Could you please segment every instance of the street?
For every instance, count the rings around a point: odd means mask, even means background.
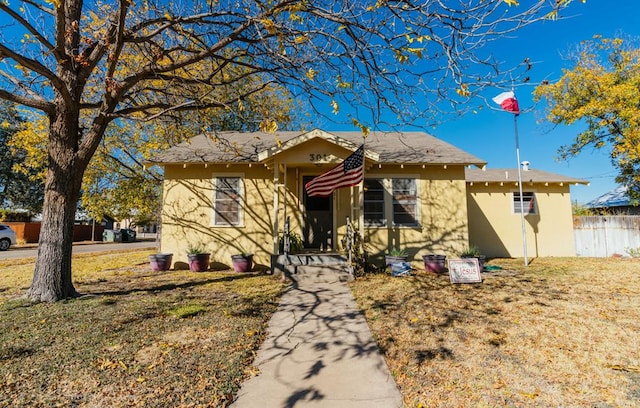
[[[105,252],[117,250],[136,249],[155,249],[157,245],[155,241],[136,241],[138,242],[118,243],[111,242],[90,244],[74,244],[73,249],[73,254],[97,252]],[[36,257],[38,249],[37,246],[21,247],[12,246],[9,250],[0,252],[0,260],[27,258]]]

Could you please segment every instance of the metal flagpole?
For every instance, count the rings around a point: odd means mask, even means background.
[[[518,181],[520,201],[521,226],[522,228],[523,251],[524,259],[524,265],[528,266],[527,244],[526,235],[526,226],[524,212],[524,206],[523,193],[522,180],[520,159],[519,142],[518,132],[517,121],[518,114],[514,114],[514,119],[515,141],[516,146],[517,166]]]
[[[363,254],[364,232],[364,181],[365,159],[365,146],[366,136],[363,135],[363,142],[362,146],[363,150],[362,165],[362,180],[359,186],[359,211],[358,228],[360,236],[359,245],[359,254]]]

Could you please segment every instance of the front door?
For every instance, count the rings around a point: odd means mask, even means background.
[[[333,206],[332,195],[325,197],[309,197],[304,187],[303,201],[305,212],[304,216],[303,239],[305,248],[325,251],[329,251],[333,249],[333,245],[332,241],[333,235]],[[315,177],[313,176],[304,176],[303,181],[304,185]]]

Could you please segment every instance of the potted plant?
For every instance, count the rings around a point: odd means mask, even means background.
[[[247,272],[252,270],[253,264],[253,254],[243,251],[241,254],[231,255],[233,267],[235,272]]]
[[[389,267],[391,264],[401,262],[406,262],[408,259],[408,255],[405,250],[401,250],[397,248],[392,248],[386,256],[385,254],[385,267]]]
[[[437,273],[441,273],[445,272],[446,259],[445,255],[432,254],[428,254],[423,256],[423,260],[425,265],[425,270],[430,272]]]
[[[205,247],[202,243],[194,245],[190,245],[187,250],[187,254],[189,263],[189,267],[191,271],[200,272],[206,271],[209,269],[210,261],[210,253],[206,251]]]
[[[152,271],[165,271],[170,269],[172,262],[172,253],[161,253],[157,254],[153,254],[149,256],[150,264]]]
[[[474,258],[478,259],[478,262],[481,272],[484,268],[484,262],[486,257],[480,253],[480,251],[478,247],[474,245],[472,245],[467,248],[461,252],[460,256],[462,257],[460,258]]]
[[[289,239],[289,253],[298,253],[302,251],[303,247],[303,241],[300,235],[294,232],[289,232],[287,235]],[[279,238],[279,252],[284,254],[285,233]]]

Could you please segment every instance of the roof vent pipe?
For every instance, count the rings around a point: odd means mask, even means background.
[[[521,162],[522,168],[523,171],[528,171],[529,169],[530,162],[528,161],[523,161]]]

